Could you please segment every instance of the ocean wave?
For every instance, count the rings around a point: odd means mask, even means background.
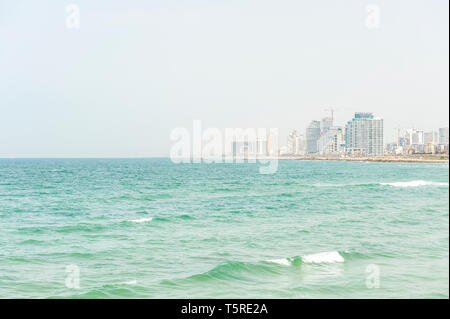
[[[155,217],[154,216],[153,221],[162,222],[166,222],[171,221],[167,218],[161,217]]]
[[[266,263],[252,263],[236,261],[229,261],[216,266],[205,272],[182,278],[177,278],[169,280],[162,280],[160,284],[171,287],[176,286],[192,285],[192,283],[199,284],[214,281],[253,281],[261,276],[266,277],[272,275],[276,275],[280,273],[280,270]]]
[[[186,220],[191,220],[196,219],[190,215],[184,214],[182,215],[178,215],[174,217],[176,218]]]
[[[303,264],[321,264],[340,263],[344,262],[343,253],[335,251],[285,258],[273,259],[257,262],[229,261],[214,267],[206,272],[192,275],[188,277],[161,281],[161,284],[168,286],[182,286],[186,284],[192,284],[192,282],[208,282],[212,280],[227,280],[251,281],[262,276],[280,275],[290,267],[298,268]]]
[[[291,260],[288,258],[283,258],[279,259],[274,259],[266,260],[269,262],[278,264],[286,266],[290,266],[291,264]]]
[[[18,230],[16,231],[28,234],[41,233],[48,229],[48,227],[36,226],[28,226],[24,227],[20,227],[16,229]]]
[[[80,224],[55,227],[54,231],[61,233],[66,233],[85,232],[98,232],[106,229],[106,226],[100,224],[86,223],[80,223]]]
[[[339,184],[326,184],[321,183],[317,184],[313,184],[310,186],[319,188],[326,187],[334,188],[339,187],[353,187],[357,188],[364,187],[377,187],[381,184],[379,183],[357,183]]]
[[[187,220],[191,220],[195,219],[195,218],[189,215],[185,214],[181,215],[177,215],[168,217],[143,217],[143,218],[127,220],[127,222],[132,223],[144,223],[152,221],[159,222],[168,222],[175,219]]]
[[[415,180],[413,181],[401,182],[381,183],[380,184],[380,185],[398,187],[410,187],[429,186],[449,186],[449,184],[448,183],[419,180]]]
[[[261,264],[234,261],[232,262],[228,262],[215,267],[205,273],[199,275],[195,275],[190,278],[203,279],[208,279],[212,278],[228,280],[231,279],[245,280],[250,275],[264,275],[273,274],[277,273],[277,271],[266,266]]]
[[[48,244],[45,241],[32,239],[27,239],[29,240],[25,240],[18,243],[20,245],[43,245]]]
[[[325,252],[313,254],[302,256],[302,261],[305,263],[333,263],[344,262],[344,259],[341,254],[337,251],[332,251],[330,252]]]
[[[407,187],[430,186],[449,186],[449,183],[441,182],[437,182],[421,180],[412,180],[414,181],[396,182],[386,182],[378,183],[374,182],[370,183],[360,183],[338,184],[314,184],[310,186],[317,187],[353,187],[357,188],[364,187],[374,187],[384,186],[403,187]]]
[[[298,257],[288,258],[275,259],[267,260],[267,262],[275,263],[280,265],[289,266],[301,263],[337,263],[345,261],[343,256],[337,251],[332,251],[330,252],[324,252],[313,254],[306,255]]]
[[[152,221],[153,218],[151,217],[145,217],[147,218],[143,218],[137,219],[129,220],[129,222],[138,223],[143,223],[147,222]]]
[[[79,293],[67,295],[65,294],[49,296],[46,298],[54,299],[52,298],[88,299],[99,299],[122,298],[148,298],[148,294],[142,294],[142,287],[133,281],[129,282],[124,282],[113,284],[106,284],[91,288],[85,289],[80,289]]]
[[[64,225],[53,225],[31,226],[21,227],[17,228],[17,231],[22,233],[29,234],[38,234],[48,232],[68,233],[85,232],[98,232],[107,228],[103,224],[87,223],[78,223],[80,224]]]

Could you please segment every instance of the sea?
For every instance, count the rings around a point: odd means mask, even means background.
[[[0,298],[449,298],[449,164],[280,160],[274,174],[260,174],[260,163],[174,163],[168,158],[142,158],[138,159],[0,159]]]

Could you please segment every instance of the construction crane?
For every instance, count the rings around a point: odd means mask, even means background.
[[[337,109],[331,107],[323,110],[326,111],[330,111],[331,113],[331,119],[334,120],[334,113],[336,110]]]

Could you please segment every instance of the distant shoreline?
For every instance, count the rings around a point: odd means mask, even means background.
[[[390,156],[368,157],[327,157],[319,156],[315,157],[301,156],[258,157],[252,156],[246,157],[225,157],[221,158],[215,157],[208,158],[186,157],[175,157],[172,159],[193,161],[223,161],[231,163],[238,161],[262,161],[281,160],[286,161],[290,160],[295,161],[333,161],[366,162],[382,162],[405,163],[426,163],[449,164],[449,160],[448,155],[445,159],[435,158],[427,158],[410,156],[400,157]],[[28,157],[22,157],[0,158],[0,160],[74,160],[102,160],[149,159],[171,159],[170,157],[150,157],[144,156],[142,157]]]
[[[359,158],[349,157],[340,158],[324,157],[300,157],[302,158],[296,157],[286,158],[280,157],[279,160],[304,160],[327,161],[346,161],[369,162],[388,162],[411,163],[441,163],[449,164],[449,159],[437,159],[415,158],[407,158],[385,157],[363,157]]]
[[[250,161],[285,160],[310,161],[342,161],[365,162],[382,162],[405,163],[426,163],[449,164],[449,159],[447,155],[446,158],[442,159],[435,156],[431,156],[427,158],[422,157],[406,156],[402,157],[388,156],[360,157],[336,157],[314,156],[289,156],[269,157],[271,156],[263,157],[250,156],[246,157],[225,157],[221,160],[228,161]],[[200,160],[207,160],[214,161],[214,158],[203,158]],[[191,158],[192,161],[196,158]]]

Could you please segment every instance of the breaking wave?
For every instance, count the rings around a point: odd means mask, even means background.
[[[146,217],[148,218],[143,218],[130,220],[130,222],[137,223],[143,223],[147,222],[152,221],[153,218],[151,217]]]
[[[326,252],[302,256],[302,261],[305,263],[329,263],[344,262],[344,259],[339,252],[335,251],[331,251],[333,252]]]
[[[345,262],[344,257],[337,251],[333,251],[329,252],[325,252],[313,254],[306,255],[298,257],[288,258],[276,259],[268,260],[268,262],[275,263],[282,265],[288,266],[298,264],[299,262],[304,263],[318,263],[316,264],[325,263],[336,263]]]
[[[415,180],[413,181],[401,182],[381,183],[380,182],[381,185],[397,187],[410,187],[429,186],[449,186],[449,184],[448,183],[419,180]]]
[[[178,278],[170,280],[163,280],[161,284],[167,286],[179,286],[190,285],[194,282],[226,281],[230,280],[247,281],[254,281],[269,276],[276,276],[282,274],[286,271],[301,271],[301,266],[305,264],[314,264],[321,265],[339,263],[343,263],[347,258],[350,260],[368,257],[360,253],[356,253],[333,251],[286,258],[273,259],[257,262],[229,261],[214,267],[208,271],[182,278]]]

